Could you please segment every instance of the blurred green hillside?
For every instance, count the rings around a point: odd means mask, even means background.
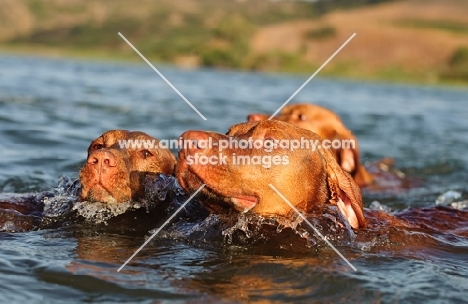
[[[150,60],[178,65],[187,68],[195,68],[201,66],[252,70],[312,73],[353,33],[358,34],[327,67],[320,75],[328,75],[372,79],[437,83],[442,82],[468,82],[468,17],[468,0],[419,0],[399,1],[365,0],[356,1],[330,0],[313,3],[301,1],[233,0],[145,0],[134,2],[126,1],[80,0],[3,0],[0,15],[0,49],[8,52],[58,56],[72,56],[131,60],[141,60],[135,53],[116,33],[120,32],[129,40]]]

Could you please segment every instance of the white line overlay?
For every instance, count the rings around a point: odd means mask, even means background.
[[[319,68],[304,84],[300,87],[296,91],[289,99],[284,102],[278,110],[267,119],[269,120],[273,119],[282,109],[282,108],[288,104],[291,100],[295,96],[313,79],[321,70],[324,67],[345,47],[356,35],[356,33],[353,33],[349,39],[344,43],[341,46],[338,50],[336,50],[334,54],[324,63]]]
[[[184,204],[183,204],[159,227],[144,243],[128,260],[116,271],[119,272],[137,255],[154,237],[172,220],[198,193],[200,191],[205,187],[204,183],[197,191],[190,196]]]
[[[321,237],[342,259],[355,271],[357,271],[357,269],[339,252],[311,223],[307,219],[304,215],[287,200],[272,184],[269,184],[270,188],[274,190],[294,211],[313,229],[315,233]]]
[[[190,101],[188,101],[182,93],[178,90],[172,84],[169,80],[165,78],[166,77],[148,61],[131,43],[119,32],[118,31],[118,35],[136,52],[153,70],[171,87],[188,105],[204,120],[207,120]]]

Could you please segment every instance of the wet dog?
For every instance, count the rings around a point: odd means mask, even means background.
[[[179,163],[175,173],[180,184],[187,192],[193,192],[203,184],[207,185],[201,191],[201,201],[210,212],[223,213],[233,209],[242,212],[250,211],[267,216],[287,216],[292,210],[271,187],[271,184],[299,210],[308,213],[319,213],[327,205],[336,205],[353,228],[366,227],[366,221],[364,217],[360,189],[350,175],[339,166],[332,152],[327,149],[286,149],[282,148],[268,149],[229,147],[222,150],[216,149],[202,148],[200,142],[211,140],[216,143],[234,141],[238,142],[251,140],[260,143],[267,147],[281,140],[298,140],[302,138],[322,142],[318,135],[306,129],[280,121],[257,121],[232,126],[226,135],[212,132],[196,131],[187,131],[181,136],[185,146],[179,152]],[[194,141],[198,144],[190,146],[186,144]]]
[[[338,163],[346,172],[350,173],[358,185],[362,187],[366,186],[372,183],[373,179],[362,164],[360,160],[360,153],[357,139],[354,135],[344,124],[338,115],[332,111],[323,107],[317,105],[305,104],[294,104],[285,106],[278,115],[273,118],[274,119],[290,123],[301,127],[311,131],[317,134],[323,139],[332,141],[337,139],[342,143],[346,141],[352,143],[349,147],[342,144],[338,148],[332,150],[334,153]],[[269,116],[265,114],[249,114],[248,121],[268,120]]]
[[[158,140],[142,132],[132,132],[125,130],[113,130],[104,133],[90,144],[86,163],[80,171],[79,177],[82,187],[80,195],[81,200],[111,203],[117,203],[144,198],[144,177],[149,174],[160,173],[167,175],[173,174],[176,164],[176,160],[170,150],[159,146]]]
[[[65,221],[76,219],[75,210],[83,210],[93,219],[93,212],[101,211],[105,215],[107,227],[115,228],[119,231],[142,231],[146,232],[153,227],[160,218],[165,215],[164,211],[172,198],[166,195],[166,189],[157,188],[158,183],[165,187],[176,166],[176,160],[168,148],[160,147],[158,140],[142,132],[132,132],[125,130],[113,130],[104,133],[93,141],[88,148],[88,157],[79,174],[79,180],[74,183],[68,179],[61,178],[63,183],[60,187],[69,190],[17,195],[0,195],[0,231],[24,231],[34,229],[39,227],[44,228],[54,227]],[[156,195],[152,197],[150,202],[145,202],[145,205],[128,203],[145,201],[148,197],[147,189],[148,181],[156,185]],[[77,205],[77,200],[83,201],[79,205],[82,209],[74,209]],[[160,199],[157,197],[164,192]]]
[[[468,225],[468,210],[458,210],[440,206],[423,209],[415,208],[392,214],[377,210],[363,209],[360,189],[350,175],[339,166],[332,152],[325,148],[310,149],[300,148],[292,149],[282,145],[282,141],[298,141],[304,138],[321,141],[318,135],[310,131],[291,124],[275,120],[242,123],[232,126],[226,135],[213,132],[197,131],[187,131],[181,135],[184,145],[179,153],[179,162],[175,173],[180,184],[188,193],[192,193],[203,185],[199,199],[210,212],[220,214],[251,212],[264,217],[291,217],[295,213],[285,200],[289,201],[294,207],[311,218],[320,218],[332,208],[340,212],[344,227],[348,224],[354,229],[381,229],[378,227],[402,227],[402,229],[427,229],[434,232],[447,231],[466,236],[466,225]],[[280,143],[274,149],[264,149],[272,142]],[[263,142],[263,148],[255,148],[255,141]],[[212,148],[206,148],[206,141],[214,143]],[[221,146],[222,142],[229,143],[229,147]],[[404,230],[401,234],[402,241],[405,236]],[[196,141],[195,145],[184,144]],[[244,148],[239,147],[244,140]],[[275,192],[272,186],[280,193]]]

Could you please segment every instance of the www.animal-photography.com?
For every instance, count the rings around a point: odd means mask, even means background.
[[[93,0],[3,0],[0,12],[0,262],[2,301],[13,303],[353,303],[465,303],[468,290],[468,153],[468,0],[274,0],[145,0],[137,2]]]

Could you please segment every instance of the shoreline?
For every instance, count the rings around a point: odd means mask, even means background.
[[[10,46],[6,45],[0,45],[0,55],[5,55],[55,59],[65,59],[82,60],[92,62],[137,64],[148,65],[135,53],[122,54],[122,53],[97,50],[93,50],[85,51],[73,49],[48,47],[39,45],[35,46],[27,45]],[[415,76],[411,80],[411,75],[405,75],[405,71],[398,71],[390,77],[386,77],[384,71],[380,71],[376,73],[342,73],[334,71],[327,71],[325,67],[317,76],[324,79],[335,79],[345,81],[351,81],[400,85],[412,85],[430,87],[468,89],[468,81],[452,80],[423,81],[421,75]],[[171,62],[164,62],[148,58],[148,60],[155,64],[188,71],[200,69],[208,69],[238,72],[245,72],[260,73],[268,75],[289,75],[294,77],[309,76],[317,70],[304,69],[304,72],[290,72],[285,69],[271,70],[258,70],[229,68],[223,67],[211,67],[202,65],[188,68]],[[396,79],[399,75],[402,79]]]

